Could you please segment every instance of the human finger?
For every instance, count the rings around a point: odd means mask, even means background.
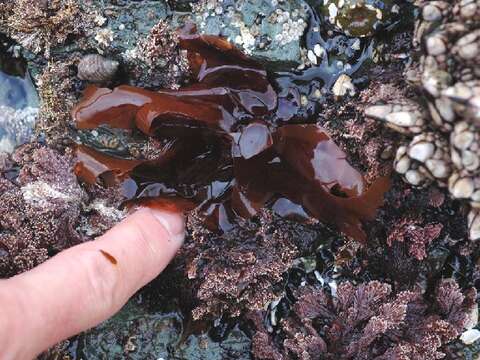
[[[10,340],[3,349],[10,349],[11,355],[0,357],[4,359],[27,359],[62,340],[96,325],[116,313],[136,291],[155,277],[167,266],[183,242],[185,227],[183,217],[177,213],[143,208],[134,213],[95,241],[87,242],[62,252],[36,268],[30,271],[0,282],[0,317],[3,307],[4,319],[8,319],[10,332],[7,336]],[[29,342],[15,346],[14,341],[23,342],[26,338]]]

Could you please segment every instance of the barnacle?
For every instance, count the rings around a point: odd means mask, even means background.
[[[446,182],[451,173],[451,169],[450,158],[448,152],[448,143],[434,133],[423,133],[415,136],[409,145],[398,149],[395,161],[395,168],[397,172],[404,175],[407,181],[413,185],[419,185],[423,184],[430,179],[435,179],[439,182]]]
[[[83,100],[74,108],[72,114],[79,129],[94,128],[103,124],[118,128],[138,129],[146,135],[156,137],[164,146],[158,157],[153,159],[117,159],[82,146],[77,147],[77,174],[84,180],[93,184],[99,177],[106,185],[121,181],[129,203],[145,202],[159,206],[173,203],[188,210],[194,207],[206,217],[206,222],[228,231],[236,217],[248,218],[256,214],[260,208],[280,198],[287,198],[292,206],[300,206],[313,217],[337,225],[342,232],[359,240],[366,240],[360,221],[372,218],[388,187],[388,180],[382,177],[367,190],[363,177],[347,162],[345,153],[338,148],[323,128],[317,125],[279,125],[284,119],[278,106],[279,99],[262,66],[246,56],[221,37],[194,34],[193,29],[184,29],[179,38],[180,46],[188,51],[190,66],[196,82],[178,90],[163,90],[155,92],[128,86],[120,86],[114,89],[90,87],[86,90]]]
[[[389,126],[405,134],[414,136],[412,140],[398,148],[396,157],[395,168],[407,182],[415,186],[423,185],[433,180],[441,186],[447,186],[453,198],[468,200],[472,206],[468,221],[471,239],[480,239],[478,209],[480,202],[479,120],[480,116],[480,73],[478,69],[480,58],[480,41],[479,16],[480,0],[433,1],[423,0],[418,2],[421,12],[415,28],[414,43],[420,54],[418,67],[413,66],[407,70],[410,80],[421,89],[424,95],[421,103],[411,99],[403,99],[398,102],[410,104],[401,108],[395,104],[371,106],[365,110],[367,116],[385,121]]]
[[[421,106],[415,102],[407,100],[400,103],[395,103],[380,105],[374,105],[369,107],[365,110],[365,114],[369,117],[385,121],[386,125],[400,132],[414,134],[421,133],[425,128],[425,115]]]

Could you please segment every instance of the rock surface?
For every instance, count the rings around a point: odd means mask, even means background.
[[[230,41],[238,46],[248,54],[260,60],[285,67],[301,64],[301,39],[307,26],[308,19],[305,4],[302,0],[242,0],[238,1],[218,0],[202,0],[193,7],[193,19],[201,32],[227,37]]]

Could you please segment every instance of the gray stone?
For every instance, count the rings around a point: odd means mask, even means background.
[[[193,7],[192,17],[200,32],[210,34],[224,36],[248,54],[271,65],[284,65],[289,66],[301,64],[301,38],[307,25],[307,16],[303,1],[285,0],[281,1],[275,0],[241,0],[237,1],[205,0]]]
[[[169,12],[169,8],[166,1],[117,1],[115,5],[110,4],[106,6],[102,5],[104,1],[96,0],[94,3],[96,8],[101,9],[102,14],[98,17],[97,24],[99,25],[88,38],[89,45],[94,48],[101,54],[122,54],[133,49],[137,46],[139,39],[146,37],[149,33],[151,28],[161,20],[166,18]]]
[[[19,109],[27,107],[38,107],[38,97],[29,76],[24,78],[17,76],[6,74],[0,70],[0,106],[6,106]]]

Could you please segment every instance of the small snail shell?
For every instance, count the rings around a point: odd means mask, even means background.
[[[93,82],[107,82],[111,80],[115,75],[118,69],[119,65],[118,61],[111,60],[97,54],[91,54],[83,57],[80,61],[78,65],[78,76],[81,80],[85,80]]]

